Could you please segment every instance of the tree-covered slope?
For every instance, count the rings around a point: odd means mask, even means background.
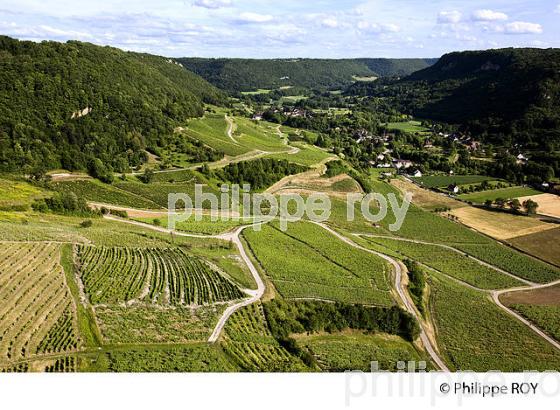
[[[146,148],[164,145],[174,126],[187,118],[203,115],[203,102],[218,103],[224,99],[222,93],[201,78],[169,59],[144,54],[130,53],[113,48],[71,41],[67,43],[47,42],[37,43],[17,40],[1,36],[0,41],[0,171],[29,170],[35,167],[77,169],[88,169],[101,163],[122,171],[143,161]]]
[[[341,59],[337,60],[321,59],[224,59],[190,58],[181,58],[177,60],[187,68],[198,74],[216,86],[229,92],[249,91],[259,89],[273,89],[285,86],[292,86],[310,88],[337,88],[348,85],[354,81],[354,77],[403,76],[431,65],[435,60],[427,59]]]
[[[484,136],[488,135],[498,143],[512,136],[512,141],[538,145],[560,140],[560,49],[510,49],[458,52],[445,55],[434,65],[411,75],[397,82],[376,84],[355,84],[348,92],[352,94],[388,97],[402,109],[419,117],[436,119],[465,125],[471,132]]]

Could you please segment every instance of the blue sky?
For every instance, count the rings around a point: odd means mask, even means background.
[[[437,57],[449,51],[506,47],[560,47],[560,0],[502,0],[438,1],[396,0],[316,1],[294,0],[271,1],[255,0],[163,0],[156,1],[136,0],[115,1],[99,0],[88,1],[63,0],[2,0],[0,7],[0,33],[22,39],[64,41],[74,39],[131,50],[170,56],[234,57],[268,58],[277,57],[318,57],[333,58],[356,57]]]

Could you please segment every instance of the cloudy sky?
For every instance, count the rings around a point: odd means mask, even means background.
[[[287,0],[275,1],[253,0],[97,0],[89,1],[63,0],[2,0],[0,7],[0,33],[21,39],[66,41],[72,39],[169,56],[236,57],[268,58],[273,57],[436,57],[446,52],[457,50],[528,46],[533,47],[560,47],[560,0],[470,0],[466,1],[372,0]]]

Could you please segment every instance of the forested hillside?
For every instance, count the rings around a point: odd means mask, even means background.
[[[421,118],[429,118],[464,125],[468,131],[481,136],[490,142],[509,145],[517,142],[543,148],[547,145],[560,142],[560,49],[502,49],[497,50],[458,52],[445,55],[435,65],[417,72],[399,81],[371,84],[356,84],[347,91],[351,94],[386,97],[399,108]]]
[[[146,157],[145,149],[165,145],[175,126],[187,118],[203,115],[203,102],[216,103],[224,102],[222,93],[201,78],[169,59],[144,54],[130,53],[113,48],[72,41],[67,43],[47,42],[38,43],[16,40],[2,36],[0,40],[0,171],[64,168],[69,170],[88,169],[91,173],[101,175],[112,169],[121,172],[144,161]]]
[[[339,88],[353,82],[355,77],[403,76],[427,67],[436,61],[432,59],[341,59],[337,60],[317,59],[217,59],[195,58],[181,58],[177,60],[187,68],[198,74],[216,86],[231,93],[261,89],[273,89],[285,86],[312,88]]]

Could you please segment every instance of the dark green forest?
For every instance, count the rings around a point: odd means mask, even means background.
[[[435,65],[419,71],[401,80],[381,81],[368,84],[354,84],[347,91],[347,95],[354,95],[386,98],[399,110],[421,118],[427,118],[461,125],[463,131],[474,135],[489,143],[508,146],[519,143],[531,148],[551,151],[560,141],[560,50],[556,49],[511,49],[459,52],[444,55]]]
[[[217,87],[234,94],[238,92],[260,89],[274,89],[285,86],[301,87],[311,89],[335,89],[347,86],[353,82],[353,76],[359,76],[370,77],[403,76],[427,67],[437,61],[433,59],[343,59],[336,60],[316,59],[212,59],[203,58],[179,58],[179,62]]]
[[[72,41],[65,43],[19,41],[1,35],[0,43],[0,171],[18,171],[33,172],[36,168],[51,169],[86,170],[102,179],[109,178],[111,171],[122,172],[146,161],[146,150],[157,151],[158,147],[166,146],[175,126],[189,118],[203,115],[203,103],[221,104],[225,101],[222,93],[204,80],[169,59],[150,55],[126,52],[113,48]]]

